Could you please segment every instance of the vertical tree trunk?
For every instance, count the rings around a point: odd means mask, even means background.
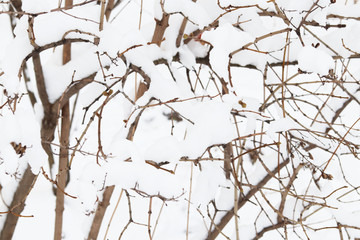
[[[70,122],[70,118],[69,103],[66,103],[62,109],[61,131],[60,146],[61,144],[60,151],[59,166],[59,170],[57,175],[57,179],[56,202],[56,206],[55,211],[56,215],[55,220],[55,225],[54,240],[61,240],[62,230],[63,219],[64,203],[64,194],[63,192],[65,189],[67,177],[68,163],[68,153]]]
[[[22,212],[25,206],[25,201],[32,187],[34,182],[36,179],[37,175],[34,175],[31,171],[30,166],[28,166],[25,171],[12,200],[9,210],[18,215]],[[8,213],[2,230],[1,232],[0,239],[3,240],[8,240],[12,239],[15,230],[19,217],[11,213]]]
[[[106,0],[101,0],[101,9],[100,18],[99,31],[102,31],[103,29],[104,20],[105,14],[105,10]]]
[[[158,44],[156,45],[160,46],[166,29],[169,25],[168,23],[170,15],[166,13],[163,13],[162,18],[161,20],[156,19],[156,25],[153,36],[152,41],[152,42]]]
[[[224,146],[224,170],[226,178],[226,179],[230,179],[231,174],[232,170],[231,165],[231,160],[233,157],[232,143],[230,142]]]
[[[102,202],[99,203],[96,211],[88,237],[88,240],[96,240],[98,236],[99,231],[107,208],[109,206],[111,197],[114,190],[115,186],[110,186],[106,187],[104,192],[103,194],[103,198]]]
[[[105,12],[106,20],[109,21],[109,19],[112,9],[113,11],[114,5],[114,0],[108,0],[108,3],[106,7]]]
[[[62,114],[61,123],[60,150],[59,161],[59,165],[57,177],[56,204],[55,212],[56,214],[55,219],[55,223],[54,240],[61,240],[62,234],[63,217],[64,207],[64,192],[68,175],[68,152],[70,129],[70,111],[69,102],[64,104],[61,110]],[[69,43],[63,45],[63,64],[65,64],[71,60],[71,44]],[[73,2],[72,0],[65,0],[65,7],[69,7],[72,6]]]

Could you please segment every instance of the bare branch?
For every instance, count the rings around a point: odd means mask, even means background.
[[[246,204],[248,200],[256,194],[261,188],[267,184],[267,183],[275,174],[289,163],[289,159],[288,159],[284,161],[269,174],[268,174],[258,183],[256,188],[251,189],[244,197],[240,197],[238,200],[238,209],[240,209]],[[220,221],[210,233],[207,237],[206,239],[209,240],[215,240],[218,235],[224,228],[232,218],[234,215],[234,209],[230,209],[221,219]]]

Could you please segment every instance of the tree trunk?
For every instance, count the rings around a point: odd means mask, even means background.
[[[60,143],[61,147],[60,147],[59,170],[57,176],[56,202],[56,206],[55,211],[56,215],[55,220],[55,225],[54,240],[61,240],[62,230],[63,219],[64,203],[64,192],[66,184],[67,177],[68,163],[68,150],[69,140],[70,124],[70,120],[69,103],[66,103],[62,109],[62,113],[61,136]]]
[[[96,211],[88,237],[88,240],[96,240],[98,236],[99,231],[107,208],[109,206],[111,197],[114,190],[115,186],[109,186],[107,187],[106,187],[103,194],[103,198],[102,202],[99,203]]]
[[[36,179],[37,175],[34,175],[31,171],[31,170],[30,166],[28,166],[25,171],[12,200],[12,202],[9,210],[15,214],[9,213],[7,214],[6,218],[5,223],[1,232],[0,239],[3,240],[8,240],[12,239],[15,230],[19,217],[15,215],[20,215],[23,210],[25,206],[25,201],[28,195],[32,188],[33,184]]]
[[[64,209],[64,193],[68,176],[68,158],[69,154],[68,152],[70,129],[70,109],[69,102],[66,102],[61,110],[62,113],[61,124],[60,149],[58,173],[56,179],[57,183],[56,196],[55,221],[54,240],[61,240],[62,236],[63,215]],[[63,45],[63,63],[64,65],[71,60],[71,42]],[[65,7],[69,7],[73,5],[73,0],[65,0]]]

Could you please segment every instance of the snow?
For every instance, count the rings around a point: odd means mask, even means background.
[[[214,103],[209,101],[198,104],[194,104],[194,106],[188,108],[185,110],[190,111],[187,116],[195,123],[193,125],[188,123],[188,131],[184,143],[184,147],[186,152],[186,156],[195,158],[201,155],[205,151],[206,147],[215,144],[224,144],[230,141],[235,138],[234,127],[231,121],[230,114],[230,108],[227,104],[219,103]]]
[[[6,76],[2,81],[10,95],[15,93],[19,91],[20,86],[19,85],[18,73],[23,59],[31,52],[32,48],[27,35],[27,17],[23,17],[16,26],[14,30],[15,38],[13,41],[9,41],[8,43],[4,42],[4,46],[6,46],[5,53],[0,61],[2,64],[1,69],[5,72]]]
[[[50,61],[44,63],[44,69],[45,83],[49,97],[50,102],[54,102],[61,97],[64,91],[70,87],[71,83],[74,81],[80,80],[90,75],[95,71],[100,70],[100,64],[96,57],[96,48],[92,47],[88,47],[83,49],[79,52],[73,57],[72,61],[65,65],[57,62],[53,62],[52,57]],[[108,58],[102,57],[100,63],[106,66],[110,61]],[[97,79],[102,79],[102,74],[98,74]]]
[[[345,46],[350,49],[354,52],[359,52],[360,50],[360,46],[356,38],[360,33],[359,28],[359,24],[355,22],[351,24],[348,30],[343,38],[342,37]]]
[[[227,70],[229,59],[229,54],[233,51],[238,49],[249,42],[251,42],[252,38],[248,33],[240,31],[235,28],[229,23],[226,23],[220,26],[215,30],[203,33],[202,39],[211,43],[214,47],[210,53],[210,63],[213,67],[213,68],[219,75],[225,79],[228,79],[228,74]],[[229,42],[229,38],[231,41]]]
[[[129,48],[134,45],[146,45],[146,40],[141,32],[137,30],[132,29],[128,29],[128,25],[118,27],[110,25],[105,27],[104,31],[100,32],[101,40],[99,47],[99,50],[105,51],[109,54],[114,57],[119,53],[120,54],[124,52]],[[113,35],[114,32],[119,32],[119,34]]]
[[[157,162],[167,162],[167,161],[171,163],[177,162],[182,156],[184,156],[183,152],[181,149],[181,145],[179,141],[173,136],[168,136],[157,140],[157,142],[152,144],[152,145],[145,150],[145,158]]]
[[[34,33],[36,38],[35,42],[40,46],[56,41],[63,38],[69,38],[75,35],[74,34],[64,35],[70,30],[77,30],[85,32],[95,32],[97,35],[98,24],[88,21],[96,18],[98,10],[95,6],[87,6],[85,12],[88,14],[79,14],[76,9],[64,12],[55,12],[42,15],[34,19]],[[66,13],[77,16],[82,19],[75,19],[72,17],[64,13]],[[52,27],[52,26],[56,25],[56,28]],[[61,22],[61,25],[56,23]],[[89,19],[90,20],[82,20],[84,19]]]
[[[13,40],[13,37],[11,33],[11,27],[10,23],[6,24],[2,24],[2,28],[0,28],[0,35],[3,44],[0,45],[0,58],[2,61],[6,50],[6,46]],[[5,15],[0,15],[0,21],[2,22],[6,22],[7,18],[7,16]],[[2,64],[1,65],[2,67]]]
[[[334,62],[331,56],[325,52],[309,46],[306,46],[300,51],[298,59],[299,63],[299,68],[304,71],[317,73],[321,75],[327,75],[329,72],[329,70],[334,69]]]
[[[194,206],[200,206],[205,207],[211,200],[223,198],[225,201],[219,201],[222,205],[218,207],[225,209],[229,209],[229,205],[228,203],[233,201],[233,196],[229,198],[228,195],[221,194],[225,192],[230,192],[230,194],[233,194],[233,188],[231,188],[230,183],[227,183],[224,175],[222,170],[218,168],[220,164],[221,167],[221,162],[213,162],[207,163],[202,164],[202,171],[198,172],[197,177],[196,175],[195,182],[193,192],[192,199]],[[219,190],[219,184],[222,186]],[[213,176],[209,180],[209,176]],[[229,189],[226,188],[229,187]]]
[[[184,45],[179,49],[179,51],[180,59],[181,63],[189,69],[192,69],[196,64],[196,60],[194,55],[190,50],[188,46]]]
[[[269,130],[267,131],[267,135],[274,140],[275,140],[278,138],[277,133],[280,133],[297,127],[297,125],[292,119],[288,118],[281,118],[279,119],[274,121],[270,123],[269,127],[268,125]]]
[[[168,13],[173,13],[180,12],[184,14],[189,20],[191,22],[196,23],[197,26],[201,29],[208,25],[213,21],[211,17],[208,14],[205,7],[198,3],[194,2],[191,0],[184,0],[180,1],[175,1],[167,2],[164,6],[165,11]]]
[[[23,11],[31,13],[46,12],[50,10],[58,7],[58,1],[54,0],[50,0],[45,2],[45,3],[40,0],[34,0],[36,1],[29,0],[25,0],[23,1],[22,2],[22,9]]]

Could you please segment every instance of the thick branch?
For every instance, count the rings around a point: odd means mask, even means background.
[[[61,133],[60,140],[60,148],[59,165],[57,177],[57,182],[58,187],[56,191],[56,204],[55,212],[56,214],[55,219],[55,223],[54,240],[61,240],[62,232],[63,219],[64,203],[64,192],[66,184],[68,172],[68,148],[69,144],[70,124],[70,116],[69,103],[67,102],[62,109]]]
[[[255,238],[253,238],[253,240],[257,240],[263,237],[263,235],[267,232],[280,228],[285,226],[285,222],[278,222],[277,224],[271,225],[262,229],[261,231],[257,233]]]
[[[26,61],[35,55],[40,53],[45,50],[59,46],[69,43],[81,42],[92,43],[90,40],[78,38],[73,38],[75,39],[69,38],[71,39],[64,39],[44,45],[45,46],[40,46],[36,48],[23,59],[21,66],[18,73],[18,77],[21,78],[21,72],[26,63]]]
[[[67,101],[74,95],[79,92],[82,88],[86,86],[90,83],[94,81],[94,78],[96,74],[96,72],[84,78],[73,83],[60,98],[56,101],[54,105],[58,105],[59,108],[62,108]]]
[[[164,12],[161,20],[155,19],[156,21],[156,25],[153,36],[152,41],[152,42],[158,44],[156,45],[160,46],[166,29],[169,25],[168,23],[169,19],[169,14],[165,13]]]
[[[60,149],[59,160],[58,172],[56,182],[57,180],[56,199],[55,217],[55,221],[54,240],[61,240],[62,238],[63,215],[64,209],[64,197],[65,199],[64,191],[66,186],[66,182],[68,178],[68,153],[70,130],[71,126],[70,117],[70,113],[69,96],[62,102],[65,103],[61,107],[62,118],[61,119]],[[71,43],[67,43],[63,45],[63,63],[64,65],[71,60]],[[65,7],[71,7],[73,4],[73,0],[65,0]]]
[[[111,197],[114,190],[115,186],[110,186],[106,187],[103,194],[103,198],[102,202],[99,203],[94,217],[90,231],[88,236],[88,240],[96,240],[98,236],[99,231],[107,208],[109,206]]]
[[[233,158],[233,154],[232,143],[230,142],[224,146],[224,170],[226,178],[226,179],[230,179],[231,171],[231,159]]]
[[[1,240],[7,240],[12,239],[13,234],[17,224],[19,218],[18,215],[20,215],[24,208],[26,199],[32,188],[36,180],[37,175],[34,175],[31,171],[30,165],[26,169],[13,197],[9,210],[15,214],[9,213],[7,214],[6,218],[0,237]]]
[[[272,174],[268,174],[258,183],[256,188],[252,188],[246,195],[245,197],[240,197],[238,200],[238,209],[241,209],[249,199],[255,195],[261,188],[265,186],[270,179],[281,169],[286,166],[289,162],[289,158],[283,162],[270,173]],[[209,240],[215,240],[218,235],[225,227],[227,225],[234,215],[234,208],[233,208],[227,212],[222,218],[212,231],[207,237],[206,239]]]
[[[176,41],[176,46],[177,48],[180,47],[182,38],[183,38],[185,28],[187,24],[187,18],[184,18],[180,27],[178,35]]]
[[[40,54],[37,52],[36,51],[33,55],[33,61],[34,69],[36,80],[37,87],[40,99],[42,103],[44,110],[45,111],[50,109],[51,108],[51,104],[50,104],[48,95],[46,90],[45,81],[40,58]]]
[[[22,12],[22,1],[20,0],[11,0],[11,3],[13,7],[14,7],[16,11],[21,12]]]
[[[328,19],[334,18],[338,19],[353,20],[360,20],[360,17],[344,16],[334,14],[330,14],[325,17]]]
[[[180,27],[178,35],[176,41],[176,46],[177,48],[180,47],[182,38],[183,38],[184,32],[185,29],[187,24],[188,20],[185,16]],[[196,0],[191,0],[194,2],[196,2]]]
[[[57,117],[56,110],[54,110],[53,105],[49,101],[49,100],[46,88],[45,83],[40,56],[39,52],[34,52],[33,57],[34,73],[35,71],[36,82],[39,96],[43,106],[44,112],[44,116],[42,120],[41,130],[41,134],[42,146],[48,156],[49,165],[50,169],[54,163],[54,159],[50,143],[54,140],[54,133],[56,126]]]
[[[108,1],[105,12],[106,20],[109,21],[109,18],[112,11],[114,7],[114,0],[108,0]]]

